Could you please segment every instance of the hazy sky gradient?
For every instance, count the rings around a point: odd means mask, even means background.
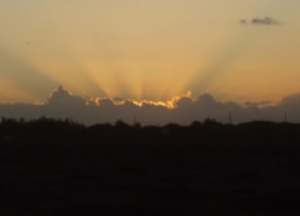
[[[300,78],[300,27],[299,0],[172,0],[9,0],[1,0],[0,5],[0,101],[25,101],[36,102],[43,101],[58,84],[62,84],[75,93],[84,96],[104,96],[161,100],[183,94],[190,89],[195,97],[207,91],[223,100],[258,101],[266,100],[277,101],[284,96],[300,92],[299,82]],[[267,26],[241,25],[239,20],[269,16],[280,21],[281,25]]]

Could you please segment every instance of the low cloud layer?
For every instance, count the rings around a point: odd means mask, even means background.
[[[22,104],[0,104],[0,116],[8,118],[23,118],[27,120],[39,118],[43,116],[54,118],[69,118],[75,121],[89,125],[99,123],[112,123],[121,120],[131,124],[138,121],[144,125],[148,125],[152,124],[159,125],[170,123],[176,123],[185,125],[197,121],[202,121],[208,118],[215,119],[221,122],[231,122],[236,123],[259,120],[276,121],[280,122],[285,121],[296,122],[300,122],[300,94],[291,96],[284,98],[278,105],[258,104],[254,104],[250,103],[242,105],[234,102],[221,102],[216,100],[213,96],[207,94],[200,96],[196,101],[188,97],[182,97],[174,102],[175,108],[171,109],[165,106],[145,102],[143,105],[135,103],[131,101],[122,101],[117,104],[110,99],[106,98],[96,101],[89,101],[79,96],[72,95],[67,91],[60,87],[51,95],[46,103],[42,105]]]
[[[271,17],[261,17],[263,18],[258,17],[254,17],[254,18],[247,20],[249,19],[244,19],[240,20],[240,24],[245,25],[261,25],[266,26],[279,25],[282,23],[277,20]]]

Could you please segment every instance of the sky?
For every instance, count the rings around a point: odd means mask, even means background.
[[[300,51],[300,4],[299,0],[127,0],[0,0],[0,102],[24,102],[37,103],[45,101],[57,86],[62,85],[75,94],[84,97],[114,97],[137,100],[148,100],[163,101],[191,92],[195,98],[205,93],[209,93],[222,101],[230,100],[238,102],[256,102],[263,101],[278,102],[283,98],[300,92],[300,65],[299,61]]]

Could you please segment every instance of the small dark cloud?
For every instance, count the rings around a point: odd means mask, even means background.
[[[240,20],[240,24],[245,25],[262,25],[266,26],[279,25],[282,23],[276,19],[266,16],[268,17],[255,17],[251,19],[242,19]]]
[[[253,18],[252,20],[252,24],[263,25],[277,25],[281,23],[273,18],[269,17],[265,17],[263,18]]]
[[[246,19],[241,19],[240,21],[240,25],[241,24],[245,25],[249,23],[248,22]]]

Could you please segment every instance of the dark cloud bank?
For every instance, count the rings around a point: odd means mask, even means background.
[[[159,106],[148,104],[141,106],[136,105],[132,102],[126,101],[122,104],[117,105],[109,99],[102,99],[99,103],[88,101],[78,96],[74,96],[62,88],[59,88],[51,95],[46,103],[42,105],[22,104],[0,104],[0,116],[7,118],[23,118],[27,120],[39,118],[43,116],[53,118],[63,119],[68,118],[78,122],[83,123],[88,125],[98,123],[112,123],[121,120],[131,124],[136,121],[145,125],[156,124],[178,123],[183,125],[192,123],[194,121],[202,121],[209,118],[225,123],[231,121],[236,123],[259,120],[274,121],[283,122],[281,121],[300,122],[300,95],[289,96],[276,105],[246,103],[242,105],[234,102],[220,102],[216,100],[210,95],[206,94],[201,96],[196,100],[192,100],[189,98],[182,98],[176,102],[176,108],[171,110],[163,106]]]

